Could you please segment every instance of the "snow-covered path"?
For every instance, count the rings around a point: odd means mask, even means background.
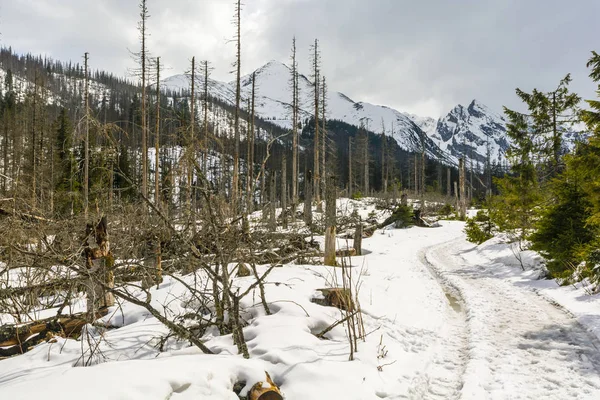
[[[576,320],[563,310],[525,287],[519,286],[505,279],[488,265],[475,265],[462,256],[472,250],[474,246],[463,239],[456,239],[444,244],[432,246],[423,252],[424,260],[437,275],[446,290],[453,291],[463,304],[467,317],[468,339],[468,351],[460,399],[600,399],[600,345],[595,337],[587,332]]]

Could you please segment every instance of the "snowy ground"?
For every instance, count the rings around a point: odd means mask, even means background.
[[[113,310],[111,323],[122,327],[104,332],[94,331],[79,341],[57,338],[55,342],[42,344],[24,355],[0,361],[0,399],[28,399],[43,393],[59,393],[63,399],[237,399],[231,388],[235,382],[244,381],[250,386],[263,379],[267,370],[287,399],[479,399],[600,398],[600,358],[597,339],[579,324],[599,321],[600,299],[581,295],[581,290],[557,287],[554,282],[534,280],[534,272],[522,272],[503,243],[489,243],[478,247],[465,242],[461,222],[442,222],[442,227],[377,230],[372,238],[363,241],[366,256],[352,258],[367,335],[366,342],[360,342],[355,361],[348,361],[349,349],[344,326],[337,326],[323,341],[314,335],[340,318],[340,310],[310,302],[320,288],[328,287],[339,278],[339,269],[316,265],[285,265],[272,271],[265,288],[274,315],[266,316],[255,293],[243,302],[249,324],[244,331],[252,359],[246,360],[238,356],[230,336],[214,336],[209,331],[204,337],[207,346],[218,355],[207,355],[171,338],[161,343],[168,330],[142,308],[127,303]],[[180,299],[184,287],[168,279],[152,292],[152,303],[166,313],[177,313],[184,307]],[[364,218],[373,211],[373,207],[360,202],[342,201],[344,210],[357,209]],[[575,317],[547,301],[550,297],[571,309]],[[97,348],[92,367],[80,367],[89,358],[90,348]],[[249,278],[239,278],[237,283],[243,288]],[[339,246],[347,246],[346,240],[339,240]]]
[[[551,297],[558,299],[570,299],[568,293],[577,292],[575,288],[561,288],[551,281],[538,281],[539,270],[529,269],[524,272],[508,245],[493,242],[477,247],[461,238],[424,250],[424,259],[440,278],[443,285],[457,297],[465,309],[467,317],[468,339],[465,357],[467,361],[460,398],[469,399],[600,399],[600,342],[589,330],[591,326],[583,326],[561,305],[547,301]],[[565,301],[564,305],[583,314],[585,309],[594,310],[596,316],[600,305],[599,298],[587,297],[574,302]],[[530,268],[536,259],[525,253],[526,268]],[[581,318],[581,323],[589,319]]]

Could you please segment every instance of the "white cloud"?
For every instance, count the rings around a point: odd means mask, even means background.
[[[308,48],[316,36],[321,40],[324,73],[328,78],[331,89],[342,91],[355,100],[364,100],[420,114],[437,115],[447,112],[458,102],[467,103],[474,97],[499,111],[502,105],[517,106],[514,87],[550,89],[568,72],[573,72],[573,88],[585,97],[594,97],[593,86],[587,78],[585,63],[592,49],[598,50],[596,18],[600,11],[598,0],[582,0],[568,3],[556,0],[465,0],[459,1],[369,0],[247,0],[243,13],[243,72],[248,73],[271,59],[288,61],[292,35],[297,35],[301,69],[308,72]],[[139,13],[136,1],[105,0],[13,0],[0,7],[0,26],[2,44],[21,52],[43,53],[58,59],[79,61],[85,51],[90,52],[93,67],[123,75],[133,64],[128,49],[136,51],[139,46],[136,29]],[[170,68],[166,73],[179,73],[189,68],[191,56],[210,60],[215,68],[214,78],[230,81],[236,45],[227,42],[234,36],[233,18],[234,0],[149,0],[149,47],[152,54],[160,57]]]

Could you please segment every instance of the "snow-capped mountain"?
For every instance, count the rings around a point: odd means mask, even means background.
[[[400,147],[408,151],[421,152],[423,145],[429,156],[450,164],[456,164],[459,157],[466,156],[482,163],[487,159],[488,151],[491,160],[502,160],[509,143],[506,134],[506,122],[502,116],[475,100],[467,107],[458,105],[445,116],[438,120],[428,117],[421,117],[403,112],[384,106],[354,101],[343,93],[330,90],[327,94],[327,114],[329,119],[337,119],[356,126],[364,124],[369,130],[380,133],[385,126],[387,136],[393,134]],[[256,91],[255,110],[258,116],[285,128],[291,128],[291,92],[290,87],[291,69],[286,65],[277,61],[271,61],[254,72]],[[303,75],[299,76],[299,84],[301,119],[308,118],[314,114],[313,83]],[[235,103],[235,83],[210,80],[209,89],[211,95],[231,104]],[[189,89],[189,77],[185,75],[177,75],[166,79],[163,83],[167,88],[175,90]],[[252,91],[252,73],[242,77],[242,107],[245,108]],[[202,87],[202,78],[198,77],[197,82],[198,88]]]
[[[509,145],[508,138],[506,134],[506,121],[504,117],[494,112],[476,100],[474,100],[466,107],[459,104],[446,115],[438,120],[434,130],[428,132],[443,150],[457,158],[464,156],[485,164],[488,153],[491,161],[501,161]]]
[[[363,124],[370,130],[374,132],[381,132],[383,123],[387,135],[391,135],[393,128],[394,137],[400,147],[408,151],[420,152],[424,145],[428,156],[447,163],[456,163],[455,159],[440,149],[437,143],[421,129],[417,123],[407,114],[388,107],[362,102],[356,102],[340,92],[328,91],[327,96],[327,115],[329,119],[337,119],[356,126]],[[255,110],[258,116],[271,122],[286,128],[291,128],[291,97],[290,82],[291,72],[290,68],[281,62],[271,61],[254,72],[256,91]],[[313,87],[313,83],[303,75],[299,76],[299,90],[301,119],[308,118],[313,115]],[[212,80],[209,84],[209,90],[212,95],[232,104],[235,100],[235,82],[224,83]],[[177,90],[189,87],[189,78],[183,74],[168,78],[163,82],[166,87]],[[252,90],[252,73],[243,77],[241,83],[244,109]],[[200,77],[197,84],[201,84]]]

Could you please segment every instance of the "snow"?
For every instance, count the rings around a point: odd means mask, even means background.
[[[533,399],[594,399],[600,397],[600,358],[598,338],[591,335],[579,322],[586,323],[586,319],[575,319],[561,307],[549,302],[545,297],[538,295],[536,288],[545,287],[546,294],[563,292],[551,281],[536,281],[540,269],[530,269],[539,263],[532,252],[525,253],[523,258],[528,269],[523,273],[508,244],[493,242],[477,247],[460,238],[425,251],[425,258],[447,288],[456,294],[466,311],[466,320],[468,331],[468,346],[463,349],[467,362],[463,377],[464,385],[460,393],[462,399],[492,399],[496,398]],[[564,307],[573,307],[584,314],[584,309],[576,303],[565,302]],[[598,298],[588,298],[598,309]]]
[[[351,258],[354,284],[361,288],[358,293],[367,338],[359,342],[354,361],[349,361],[349,347],[344,324],[336,327],[321,340],[315,335],[341,318],[340,310],[310,302],[322,289],[341,281],[341,269],[319,265],[286,264],[273,270],[264,284],[272,315],[266,315],[256,292],[243,299],[244,318],[249,324],[243,329],[251,357],[248,361],[240,357],[230,335],[220,336],[210,329],[201,339],[217,355],[205,355],[185,342],[166,336],[169,331],[143,308],[126,302],[114,308],[102,321],[120,328],[105,330],[89,326],[79,340],[55,338],[22,355],[0,361],[0,398],[28,399],[41,393],[59,393],[65,399],[185,399],[190,398],[237,399],[231,388],[236,382],[246,382],[242,395],[258,382],[265,382],[265,370],[280,387],[286,399],[500,399],[600,399],[600,359],[598,335],[600,324],[600,296],[586,296],[583,288],[559,287],[552,281],[538,280],[542,260],[533,252],[520,253],[527,271],[523,271],[512,250],[502,237],[476,246],[465,241],[462,222],[442,221],[439,228],[381,229],[362,242],[366,255]],[[168,277],[161,285],[150,290],[152,305],[168,317],[192,310],[182,283]],[[375,216],[381,221],[387,214],[376,209],[374,199],[340,199],[337,212],[348,214],[355,210],[364,219]],[[253,278],[236,278],[235,284],[243,290]],[[348,240],[338,238],[338,248],[350,247]],[[194,275],[180,277],[192,284]],[[259,275],[269,267],[259,266]]]

